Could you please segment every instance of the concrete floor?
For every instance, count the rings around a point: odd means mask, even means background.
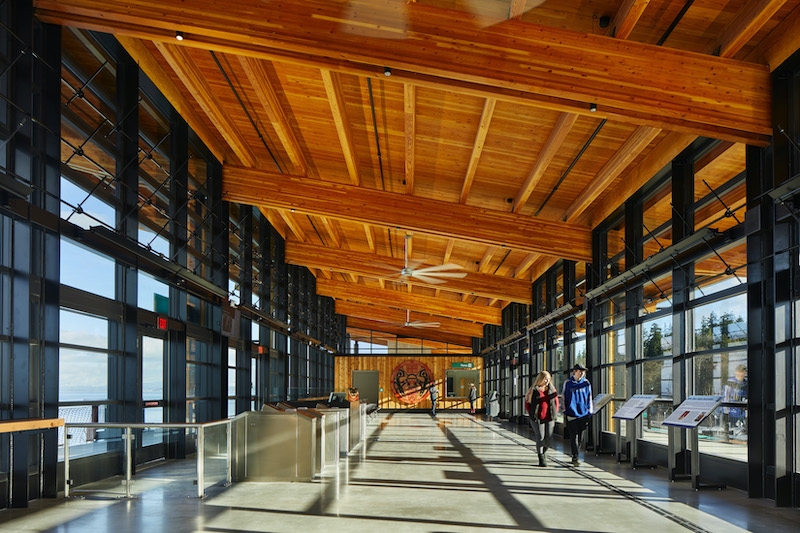
[[[137,499],[119,500],[106,493],[90,493],[82,499],[35,500],[28,509],[0,510],[0,533],[14,531],[148,533],[214,532],[221,533],[348,531],[458,532],[518,530],[522,531],[661,532],[748,531],[767,532],[800,531],[800,510],[776,508],[771,501],[748,499],[744,493],[734,489],[694,492],[687,480],[670,484],[663,469],[634,471],[606,456],[587,456],[580,467],[567,466],[568,457],[562,453],[563,443],[556,438],[548,467],[540,469],[526,428],[477,419],[467,414],[443,412],[435,419],[420,413],[385,414],[369,425],[370,438],[338,468],[314,483],[237,483],[230,487],[210,487],[204,500],[195,498],[193,461],[171,463],[139,472],[134,489]],[[122,492],[118,479],[90,486]]]

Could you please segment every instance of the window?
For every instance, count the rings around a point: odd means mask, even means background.
[[[479,389],[480,377],[480,370],[452,369],[446,371],[446,379],[445,390],[447,398],[467,398],[470,390],[470,384],[475,384]]]
[[[111,299],[115,298],[115,263],[110,258],[68,239],[62,237],[60,259],[61,283],[76,288]]]
[[[107,407],[110,403],[109,376],[109,359],[115,355],[109,350],[109,330],[111,323],[108,319],[61,308],[59,315],[60,326],[59,337],[59,399],[58,416],[68,423],[95,423],[107,421]],[[77,456],[106,452],[109,434],[102,433],[90,428],[78,428],[70,432],[71,437],[70,444],[71,453]],[[62,427],[59,431],[59,447],[64,445],[64,432]]]

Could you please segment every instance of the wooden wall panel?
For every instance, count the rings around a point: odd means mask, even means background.
[[[473,363],[473,369],[480,371],[480,380],[475,383],[478,393],[476,408],[483,408],[483,398],[484,392],[482,388],[483,374],[483,361],[481,357],[452,355],[444,356],[392,355],[388,356],[336,356],[335,361],[335,390],[344,391],[352,385],[353,370],[377,370],[379,374],[379,387],[384,389],[379,394],[379,405],[381,409],[423,409],[430,410],[431,404],[429,399],[412,406],[398,402],[393,394],[390,381],[393,370],[402,362],[408,360],[418,360],[430,368],[439,388],[440,398],[436,410],[447,409],[469,409],[469,401],[465,398],[449,399],[445,397],[444,389],[446,370],[452,369],[452,363],[460,362]]]

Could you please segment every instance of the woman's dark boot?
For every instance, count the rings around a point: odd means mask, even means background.
[[[538,453],[539,465],[541,467],[545,467],[547,466],[546,459],[545,455],[540,453],[539,455]]]

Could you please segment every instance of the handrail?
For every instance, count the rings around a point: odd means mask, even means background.
[[[5,433],[43,429],[50,429],[66,425],[64,419],[57,418],[55,419],[18,419],[0,420],[0,433]]]
[[[230,420],[225,419],[203,423],[69,423],[63,424],[67,427],[102,428],[124,428],[141,429],[152,428],[181,429],[205,427],[211,427],[228,424]]]
[[[226,436],[227,440],[226,445],[227,452],[226,463],[226,484],[230,485],[232,481],[232,419],[226,419],[203,423],[66,423],[62,423],[65,427],[64,450],[64,497],[69,498],[71,480],[69,476],[69,436],[67,430],[71,428],[114,428],[125,429],[122,438],[125,443],[125,498],[131,498],[132,459],[133,441],[132,429],[145,429],[149,428],[162,429],[197,429],[197,497],[202,499],[205,495],[204,490],[204,456],[205,428],[227,425]]]

